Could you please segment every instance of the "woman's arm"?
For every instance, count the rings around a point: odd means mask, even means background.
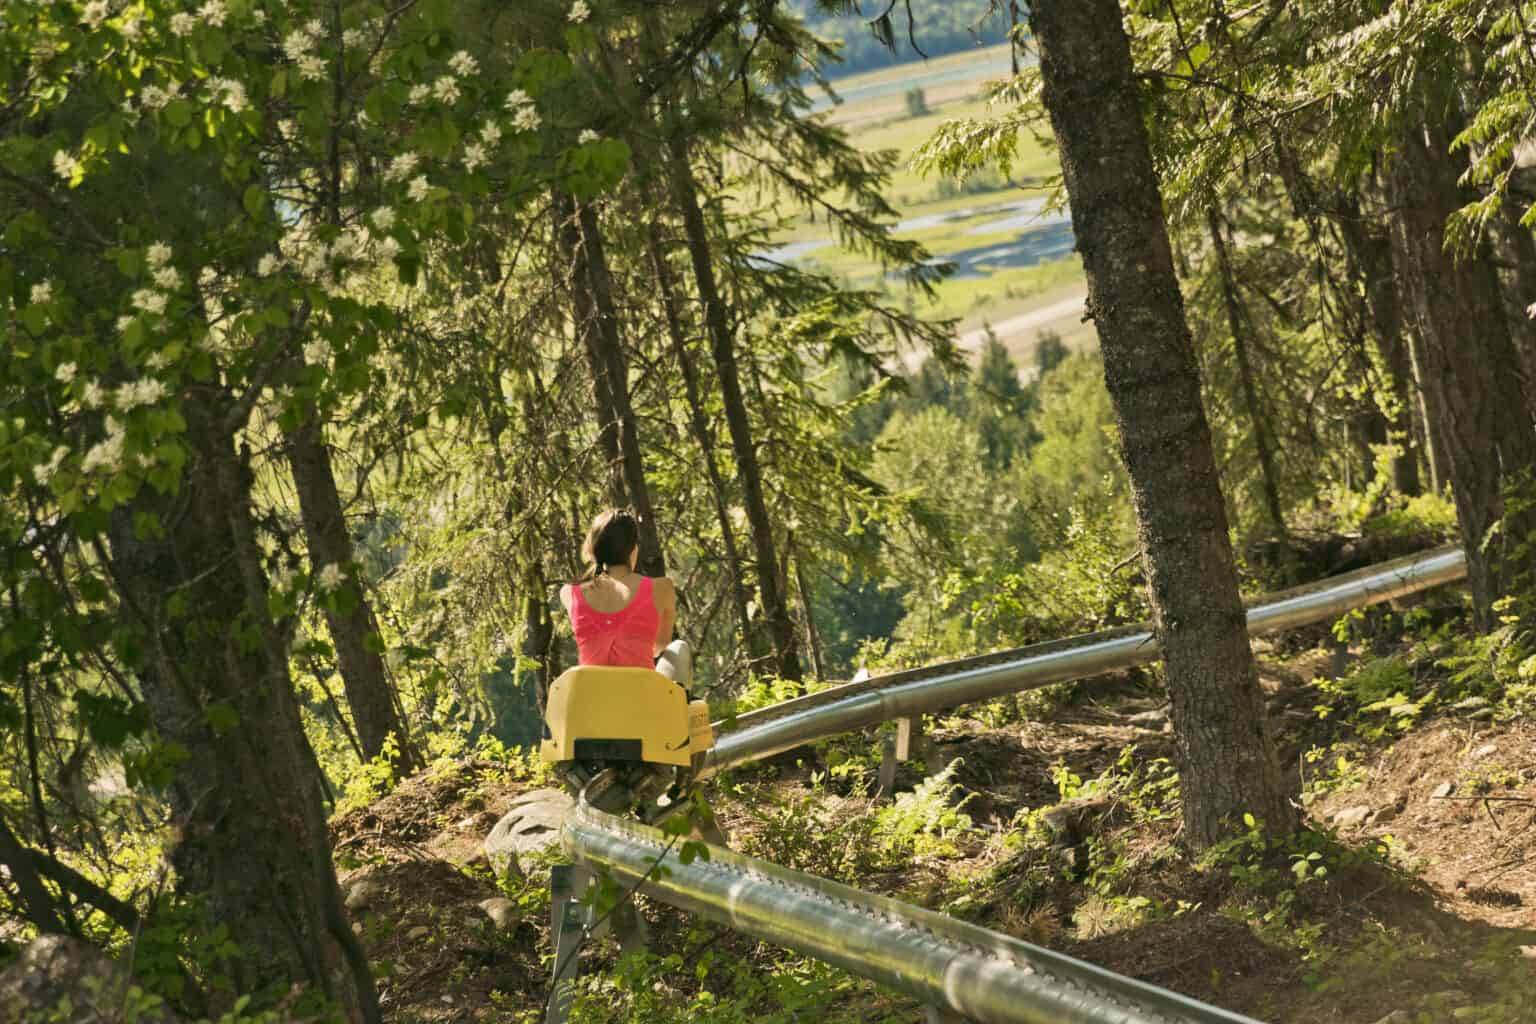
[[[668,577],[656,577],[653,583],[653,598],[659,617],[657,636],[653,643],[653,656],[659,656],[671,641],[677,617],[676,594],[674,583]]]

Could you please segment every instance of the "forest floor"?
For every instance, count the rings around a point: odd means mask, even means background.
[[[739,850],[923,904],[1268,1022],[1536,1022],[1536,730],[1481,698],[1436,703],[1419,696],[1444,691],[1448,671],[1407,640],[1375,638],[1372,652],[1329,653],[1322,630],[1258,647],[1262,680],[1307,828],[1298,838],[1269,844],[1253,831],[1214,855],[1193,860],[1181,846],[1171,771],[1172,742],[1155,678],[1139,671],[977,708],[930,722],[930,765],[949,767],[935,782],[916,761],[902,765],[896,804],[866,796],[879,737],[869,732],[735,771],[712,787],[715,808]],[[407,781],[388,797],[336,820],[338,859],[391,1021],[535,1021],[547,992],[547,857],[525,860],[526,877],[496,884],[481,853],[482,838],[519,793],[550,784],[500,762],[456,762]],[[632,970],[641,994],[613,986],[613,943],[597,943],[583,956],[589,994],[577,1019],[917,1021],[921,1011],[909,1001],[656,905],[644,905],[659,958]],[[1401,687],[1388,701],[1352,702],[1352,685],[1370,699],[1372,687]],[[798,1013],[769,1017],[787,993],[803,1002]],[[774,992],[751,980],[754,975],[791,979]],[[479,905],[498,899],[500,926]]]

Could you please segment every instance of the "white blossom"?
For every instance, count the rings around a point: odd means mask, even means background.
[[[169,21],[169,26],[172,33],[177,36],[185,36],[191,33],[195,27],[197,22],[195,15],[187,12],[179,12],[172,15]]]
[[[166,296],[150,289],[139,289],[132,295],[132,303],[134,307],[148,313],[157,314],[163,313],[167,304]]]
[[[145,108],[152,110],[159,110],[163,108],[169,103],[171,96],[166,90],[156,85],[151,84],[144,87],[140,93],[140,101]]]
[[[142,16],[137,14],[125,20],[120,27],[120,31],[123,37],[131,41],[136,41],[140,37],[142,30]]]
[[[331,563],[321,569],[316,578],[317,585],[323,592],[330,593],[338,590],[344,580],[343,571],[339,565]]]
[[[1536,319],[1536,302],[1534,302],[1526,307],[1527,318]]]
[[[167,243],[157,242],[150,245],[146,250],[145,257],[150,268],[157,269],[164,267],[173,257],[173,250]]]
[[[364,34],[360,29],[354,28],[348,28],[343,33],[342,40],[345,47],[351,49],[355,49],[359,48],[364,44],[365,38]]]
[[[475,58],[466,51],[460,49],[449,61],[450,68],[458,75],[467,77],[475,74],[478,69],[478,64]]]
[[[383,258],[392,260],[400,252],[401,248],[400,243],[393,237],[386,237],[378,244],[378,252]]]
[[[46,281],[33,285],[30,291],[30,300],[31,304],[44,304],[52,301],[52,288],[51,283]]]
[[[220,102],[230,111],[234,113],[240,113],[248,107],[248,97],[243,83],[229,78],[215,78],[211,80],[212,89],[211,96],[214,102]]]
[[[579,135],[577,140],[579,145],[584,145],[598,141],[599,137],[598,133],[591,129],[585,129]]]
[[[89,408],[99,407],[105,401],[105,391],[96,379],[87,383],[82,396],[82,403]]]
[[[265,24],[267,17],[266,11],[258,6],[249,13],[253,23],[259,26]]]
[[[199,271],[198,280],[199,288],[204,291],[208,291],[214,288],[218,281],[218,273],[213,266],[205,266]]]
[[[207,0],[198,11],[199,15],[209,24],[215,27],[221,27],[227,16],[227,7],[224,0]]]
[[[81,465],[82,472],[89,473],[101,468],[113,472],[120,468],[125,437],[121,432],[110,433],[107,438],[93,446],[86,454]]]
[[[506,98],[505,105],[507,110],[514,113],[525,107],[533,105],[533,101],[530,95],[523,89],[514,89]]]
[[[305,254],[300,264],[300,270],[303,275],[312,279],[319,279],[328,271],[326,256],[322,249],[316,248]]]
[[[571,22],[576,23],[581,23],[587,20],[591,13],[591,10],[586,0],[575,0],[570,9],[568,17]]]
[[[313,365],[325,365],[329,363],[334,353],[331,345],[325,339],[314,339],[305,343],[303,349],[305,361]]]
[[[481,128],[480,135],[485,144],[489,146],[495,146],[500,140],[502,133],[501,127],[493,121],[487,121]]]
[[[514,131],[522,132],[537,129],[541,122],[537,109],[531,105],[517,109],[512,118],[512,124]]]
[[[59,150],[54,154],[52,163],[54,172],[57,176],[70,182],[81,169],[80,161],[63,150]]]
[[[168,388],[159,380],[151,377],[147,377],[119,386],[114,393],[114,404],[121,411],[126,413],[140,406],[156,404],[168,395]]]
[[[361,237],[349,229],[344,229],[338,235],[330,248],[330,255],[332,259],[344,261],[353,258],[361,246]]]
[[[312,81],[319,81],[324,79],[326,71],[326,62],[322,57],[314,55],[307,55],[300,58],[297,62],[301,79]]]
[[[388,231],[393,227],[396,218],[395,211],[389,207],[379,207],[373,211],[369,218],[372,224],[380,231]]]
[[[170,363],[170,357],[163,351],[156,351],[148,356],[145,361],[145,367],[153,371],[160,371],[165,369]]]
[[[119,333],[126,333],[129,328],[137,321],[137,317],[130,315],[124,315],[117,318],[115,326]]]
[[[432,93],[436,98],[445,103],[454,103],[460,98],[460,92],[458,82],[454,76],[445,75],[438,78],[432,85]]]
[[[80,22],[93,30],[98,28],[110,14],[109,6],[106,0],[91,0],[82,10]]]
[[[55,379],[61,383],[67,385],[73,382],[77,373],[77,364],[71,361],[60,364],[55,371]]]
[[[398,155],[394,158],[383,176],[386,182],[394,182],[403,181],[415,171],[420,159],[415,153],[407,152]]]
[[[297,30],[290,33],[284,40],[282,45],[284,52],[290,60],[297,61],[309,54],[316,44],[316,40],[309,34],[301,30]]]
[[[472,143],[465,146],[464,165],[467,171],[472,172],[487,162],[487,151],[482,143]]]
[[[430,187],[426,176],[417,176],[410,184],[408,188],[408,195],[414,201],[420,201],[426,198]]]
[[[317,18],[313,18],[308,21],[304,27],[304,31],[311,36],[317,38],[325,35],[325,29],[323,23]]]
[[[408,97],[408,102],[413,105],[419,105],[425,102],[431,93],[431,87],[423,83],[418,83],[409,90]]]
[[[282,261],[278,256],[272,253],[267,253],[262,256],[257,265],[257,272],[259,276],[264,277],[270,276],[278,270]]]
[[[57,471],[63,460],[69,454],[69,449],[64,446],[59,446],[54,449],[48,462],[34,466],[33,473],[35,479],[40,486],[47,486]]]
[[[156,271],[154,275],[155,282],[159,287],[168,291],[174,291],[180,287],[182,280],[180,272],[174,267],[166,266]]]

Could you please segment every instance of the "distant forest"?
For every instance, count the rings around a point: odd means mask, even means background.
[[[894,50],[885,46],[872,29],[871,22],[887,8],[885,0],[863,0],[860,10],[848,14],[827,13],[827,0],[790,0],[789,7],[802,17],[808,27],[825,39],[842,41],[844,61],[824,68],[829,78],[906,63],[918,57],[909,38],[905,4],[897,4],[890,14],[894,37]],[[995,4],[990,0],[911,0],[910,9],[916,25],[915,34],[918,47],[927,57],[937,57],[977,47],[1001,43],[1007,40],[1008,21],[1006,1]]]

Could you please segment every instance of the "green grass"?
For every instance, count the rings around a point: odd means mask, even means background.
[[[963,118],[982,119],[1002,113],[980,98],[988,74],[969,82],[940,85],[929,93],[930,114],[915,118],[906,116],[897,97],[886,96],[842,104],[829,115],[848,128],[850,140],[862,150],[896,150],[901,161],[888,186],[887,197],[902,220],[1044,196],[1043,183],[1060,173],[1055,151],[1027,135],[1020,136],[1017,159],[1010,175],[1013,186],[958,196],[944,190],[937,174],[921,175],[909,167],[911,155],[946,121]],[[972,323],[982,317],[996,321],[1029,308],[1039,297],[1081,286],[1082,276],[1078,259],[1071,257],[1031,267],[999,269],[987,277],[950,280],[939,285],[935,301],[913,297],[913,308],[931,317],[957,317]],[[969,235],[970,228],[998,214],[989,213],[902,234],[923,244],[937,256],[1015,239],[1014,231]],[[868,286],[879,280],[879,268],[865,256],[834,245],[808,255],[803,262],[857,285]],[[830,238],[826,224],[800,217],[778,237],[784,244]],[[839,80],[842,89],[884,82],[894,82],[915,72],[895,67]],[[963,65],[975,55],[961,55],[931,62],[923,71]],[[892,282],[898,296],[903,287]],[[1035,185],[1027,190],[1018,184]]]

